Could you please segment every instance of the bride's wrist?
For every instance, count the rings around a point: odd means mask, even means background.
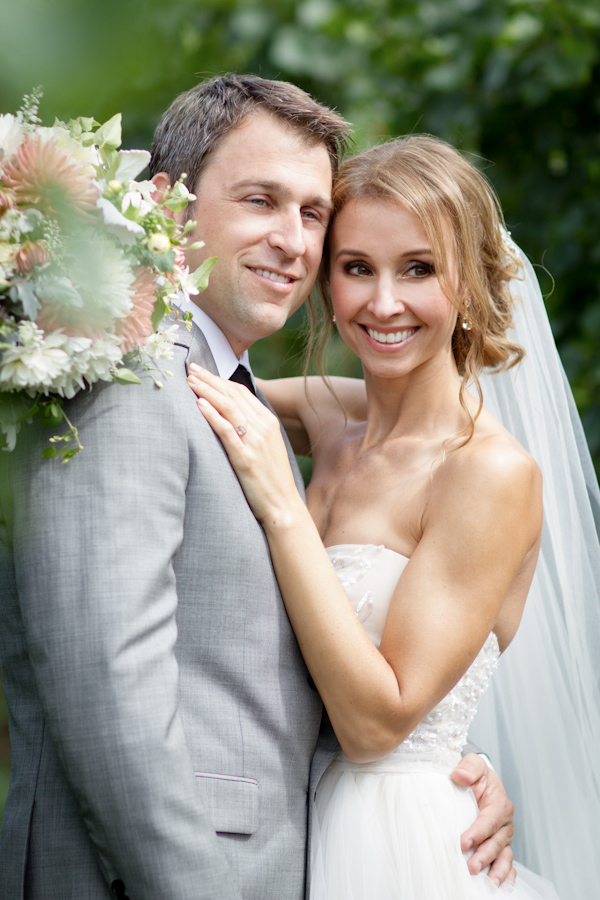
[[[308,514],[307,508],[299,498],[298,502],[291,502],[287,501],[283,504],[273,504],[261,518],[261,524],[268,538],[270,536],[282,535],[288,532],[296,532],[299,527],[306,521]]]

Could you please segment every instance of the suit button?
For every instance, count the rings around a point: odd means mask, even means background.
[[[111,889],[112,893],[120,900],[129,900],[125,893],[125,886],[122,880],[117,879],[112,882]]]

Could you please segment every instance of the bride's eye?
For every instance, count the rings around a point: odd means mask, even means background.
[[[366,264],[362,262],[358,262],[354,261],[354,262],[347,263],[344,267],[345,272],[351,275],[362,277],[369,276],[371,272],[370,268]]]
[[[435,269],[433,265],[420,261],[415,260],[410,262],[404,273],[421,279],[430,275],[435,275]]]

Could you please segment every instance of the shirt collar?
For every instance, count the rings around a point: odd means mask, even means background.
[[[245,350],[239,358],[235,354],[227,338],[219,327],[204,310],[199,307],[189,296],[183,295],[181,306],[182,311],[188,311],[192,313],[192,320],[203,333],[213,357],[219,374],[222,378],[229,379],[240,363],[246,367],[250,374],[253,383],[256,388],[249,358],[248,350]]]

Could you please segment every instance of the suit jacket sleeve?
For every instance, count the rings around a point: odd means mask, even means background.
[[[48,434],[28,425],[31,446],[13,453],[14,549],[17,582],[29,650],[50,733],[109,885],[119,878],[132,900],[240,898],[222,849],[203,810],[178,713],[178,667],[175,655],[177,594],[172,562],[182,540],[189,456],[185,416],[177,408],[183,387],[176,377],[159,390],[145,377],[143,386],[96,386],[91,393],[78,395],[68,406],[85,449],[66,465],[38,458]],[[179,371],[183,373],[182,350],[177,347]]]

